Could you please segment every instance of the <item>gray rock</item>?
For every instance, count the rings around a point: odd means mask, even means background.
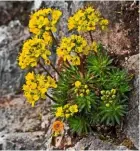
[[[12,93],[20,89],[24,79],[24,75],[25,71],[20,70],[20,69],[17,64],[17,57],[21,46],[23,41],[29,37],[29,33],[27,29],[22,26],[18,20],[16,21],[11,21],[8,26],[1,26],[0,29],[0,96],[8,93]]]
[[[34,0],[34,3],[32,7],[32,10],[36,10],[40,8],[42,3],[42,0]]]
[[[122,66],[128,70],[132,70],[135,77],[133,81],[133,88],[129,95],[129,103],[128,101],[129,106],[129,110],[127,115],[126,116],[124,127],[124,131],[127,137],[130,138],[136,148],[139,148],[139,77],[139,54],[135,55],[134,55],[128,58],[128,60],[126,60]]]
[[[137,55],[134,55],[128,58],[129,59],[125,61],[123,65],[123,66],[129,70],[133,70],[134,73],[132,74],[137,74],[138,76],[139,72],[139,54],[135,54]]]
[[[1,1],[0,4],[0,9],[7,9],[12,8],[12,2],[10,3],[5,2],[7,1]]]
[[[49,115],[49,108],[50,110],[49,104],[49,100],[45,101],[39,101],[35,107],[31,107],[25,100],[25,98],[21,95],[19,95],[14,98],[9,100],[5,98],[1,98],[0,101],[0,113],[1,117],[0,124],[0,147],[5,150],[19,150],[23,149],[34,150],[41,148],[41,146],[40,146],[43,142],[45,138],[46,128],[48,127],[40,127],[45,123],[43,122],[47,122],[46,117],[50,122],[52,118],[54,118]]]
[[[125,124],[124,127],[124,131],[128,138],[130,138],[132,142],[133,142],[135,147],[138,149],[139,147],[139,76],[136,76],[133,83],[134,87],[134,88],[130,94],[129,105],[129,110],[127,115],[126,116]]]
[[[78,1],[45,1],[44,4],[46,7],[50,7],[54,8],[59,9],[62,11],[63,15],[60,20],[58,27],[58,33],[54,36],[58,36],[57,37],[60,41],[61,37],[66,36],[70,35],[69,34],[67,26],[67,21],[70,15],[71,15],[78,10],[78,9],[83,7],[83,2],[81,1],[82,2]]]
[[[40,148],[44,135],[44,132],[40,131],[35,131],[37,132],[20,133],[13,133],[7,134],[0,136],[1,138],[2,136],[1,147],[4,150],[36,150]]]
[[[67,150],[72,150],[70,149],[77,150],[116,150],[114,149],[118,150],[117,149],[121,150],[125,150],[128,149],[124,146],[117,146],[107,141],[104,141],[100,140],[98,136],[90,136],[83,138],[73,147]]]

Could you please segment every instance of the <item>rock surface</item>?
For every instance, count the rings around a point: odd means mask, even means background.
[[[125,66],[128,70],[129,69],[133,70],[133,74],[135,74],[135,77],[133,83],[133,89],[130,94],[129,97],[130,98],[129,101],[129,109],[128,113],[126,117],[124,128],[124,130],[128,138],[132,139],[131,140],[134,144],[137,149],[139,148],[139,78],[140,80],[139,73],[139,54],[135,55],[134,55],[129,58],[127,62],[126,60]]]
[[[87,2],[89,6],[90,5],[93,6],[100,11],[103,16],[109,20],[109,27],[107,31],[103,32],[99,31],[95,32],[92,32],[93,38],[94,40],[102,42],[107,48],[107,50],[108,50],[116,56],[117,56],[121,57],[118,59],[124,59],[126,55],[127,56],[133,55],[138,53],[139,49],[138,47],[139,27],[139,16],[138,14],[139,6],[135,4],[133,7],[132,4],[133,2],[117,1],[116,2],[112,1],[95,1],[91,2]]]
[[[40,146],[45,139],[45,131],[47,130],[48,124],[49,122],[49,126],[52,118],[50,114],[49,100],[45,101],[41,101],[33,108],[26,102],[24,97],[21,95],[15,97],[17,97],[18,98],[8,99],[4,98],[0,100],[0,113],[1,117],[0,124],[0,145],[3,150],[22,150],[20,149],[29,150],[36,150],[41,148],[41,146]]]
[[[139,73],[139,54],[135,54],[137,55],[133,55],[128,58],[122,65],[123,66],[128,70],[132,71],[134,75],[138,75]]]
[[[63,15],[60,20],[58,28],[58,32],[56,36],[58,36],[59,40],[60,40],[62,36],[68,36],[69,34],[67,26],[67,21],[69,17],[70,16],[80,8],[82,8],[84,5],[85,4],[81,1],[45,1],[43,6],[55,8],[60,9],[62,11]]]
[[[29,33],[27,29],[22,26],[18,20],[16,21],[11,21],[8,26],[0,26],[0,96],[5,94],[8,93],[12,93],[18,90],[21,86],[23,82],[24,76],[25,71],[20,70],[20,69],[17,64],[17,57],[21,46],[23,41],[29,37]]]
[[[98,136],[92,136],[94,135],[90,136],[89,136],[80,140],[74,147],[69,149],[70,151],[70,149],[77,150],[77,151],[80,150],[124,150],[128,149],[124,146],[117,146],[109,142],[100,140]]]

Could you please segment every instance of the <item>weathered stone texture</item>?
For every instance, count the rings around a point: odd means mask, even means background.
[[[0,96],[5,94],[8,93],[12,93],[18,90],[23,82],[24,78],[24,75],[25,71],[20,70],[20,69],[17,64],[17,57],[21,46],[23,41],[29,37],[29,33],[27,29],[26,29],[21,25],[19,21],[11,21],[8,26],[1,26],[0,29]]]
[[[11,99],[11,100],[4,98],[0,100],[0,113],[1,117],[0,124],[0,143],[2,147],[2,149],[7,150],[15,150],[13,149],[21,150],[19,149],[35,150],[41,148],[41,144],[45,138],[45,131],[48,125],[47,124],[51,122],[52,116],[50,113],[49,100],[45,101],[39,101],[35,107],[34,108],[26,102],[24,96],[20,95],[15,98]]]
[[[125,150],[128,149],[124,146],[117,146],[107,141],[104,141],[98,138],[100,137],[91,135],[88,135],[90,136],[81,139],[74,147],[71,148],[69,148],[77,151],[82,150]]]
[[[132,139],[131,140],[134,144],[137,149],[139,148],[139,76],[136,76],[133,83],[134,87],[131,93],[130,92],[129,106],[129,110],[127,115],[126,116],[124,128],[124,130],[128,138]]]

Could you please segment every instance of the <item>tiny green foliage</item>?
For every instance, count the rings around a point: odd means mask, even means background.
[[[97,49],[98,51],[99,52],[95,55],[92,55],[92,54],[88,56],[87,62],[88,66],[89,67],[87,67],[90,72],[94,73],[95,76],[101,76],[105,74],[110,70],[112,61],[108,55],[106,51],[101,44],[99,44]]]
[[[112,103],[102,103],[100,107],[99,108],[99,113],[100,123],[104,122],[104,124],[109,125],[114,125],[117,124],[115,123],[120,124],[121,117],[123,117],[125,115],[126,111],[126,105],[122,105],[118,103],[115,101]]]
[[[120,118],[124,116],[126,112],[126,108],[127,106],[123,104],[122,103],[119,99],[120,99],[120,98],[117,91],[115,90],[117,89],[111,89],[113,90],[108,91],[110,90],[102,90],[101,93],[101,101],[102,99],[99,109],[99,115],[101,124],[103,122],[107,125],[115,125],[115,123],[120,124]]]
[[[102,16],[100,12],[91,7],[87,7],[79,10],[72,16],[68,20],[68,28],[70,33],[73,29],[75,33],[80,32],[77,34],[72,34],[67,37],[62,37],[61,40],[56,38],[54,34],[57,32],[58,23],[62,15],[62,12],[56,9],[48,8],[39,10],[30,16],[29,27],[30,32],[32,32],[32,38],[24,42],[22,50],[17,60],[20,68],[34,70],[26,75],[26,82],[23,86],[24,95],[29,103],[35,106],[37,101],[44,99],[49,98],[53,101],[52,111],[56,119],[52,125],[52,135],[55,136],[61,135],[65,130],[65,125],[69,125],[71,132],[76,133],[79,135],[84,135],[91,131],[93,126],[95,127],[100,124],[103,124],[107,126],[113,126],[121,123],[123,118],[127,112],[128,99],[127,95],[131,88],[130,84],[132,77],[128,72],[114,65],[112,59],[108,54],[108,52],[101,43],[94,41],[91,32],[98,30],[106,30],[109,23],[109,21]],[[50,58],[52,54],[51,51],[56,52],[57,57],[57,66],[54,65]],[[85,32],[90,35],[90,40],[86,40],[80,33]],[[42,68],[43,72],[42,74],[39,73],[38,68]]]
[[[122,95],[126,92],[130,91],[131,89],[131,87],[129,85],[130,78],[125,70],[121,70],[117,68],[114,68],[114,70],[113,68],[109,74],[109,77],[107,81],[109,83],[103,87],[107,88],[105,89],[109,89],[112,88],[112,87],[117,89],[120,93]]]
[[[83,134],[85,135],[86,134],[91,130],[90,125],[86,119],[86,117],[79,116],[75,116],[75,117],[69,119],[68,122],[73,133],[74,132],[75,132],[80,135]]]

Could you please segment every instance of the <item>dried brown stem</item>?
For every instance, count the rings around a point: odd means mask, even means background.
[[[50,61],[50,64],[57,74],[61,77],[60,73],[58,71],[52,63]]]
[[[70,66],[71,66],[68,60],[66,60],[66,63]]]
[[[53,78],[53,77],[43,65],[40,61],[39,64],[47,73],[47,74]]]
[[[54,36],[51,30],[50,31],[51,35],[56,45],[58,46],[58,42],[56,38]]]
[[[89,33],[92,43],[93,41],[93,39],[91,31],[89,31]]]
[[[46,93],[46,96],[55,102],[56,102],[56,100],[50,96],[50,95]]]

